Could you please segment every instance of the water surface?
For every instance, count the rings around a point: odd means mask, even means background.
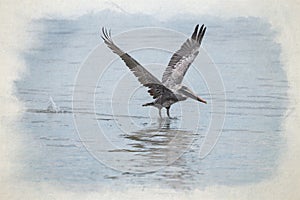
[[[24,128],[23,134],[28,145],[24,152],[23,162],[25,171],[24,179],[34,182],[57,182],[65,187],[93,189],[110,186],[117,188],[123,188],[131,185],[154,186],[180,189],[201,188],[212,185],[238,185],[259,182],[269,178],[276,172],[278,160],[284,145],[281,129],[281,123],[284,119],[288,99],[286,93],[288,84],[279,59],[280,47],[274,40],[276,33],[268,23],[257,18],[236,18],[227,20],[206,16],[201,17],[185,16],[167,21],[161,21],[149,16],[137,14],[131,15],[102,10],[99,14],[86,15],[74,20],[58,19],[41,19],[33,22],[27,30],[39,41],[39,45],[23,53],[29,74],[17,83],[17,95],[27,108],[19,125]],[[147,26],[169,28],[190,35],[196,23],[205,23],[208,27],[203,46],[218,68],[223,79],[226,95],[226,117],[222,133],[213,151],[204,159],[199,159],[199,149],[209,125],[209,119],[212,114],[210,105],[200,106],[200,110],[193,109],[197,103],[190,100],[173,106],[171,112],[178,120],[161,120],[151,117],[157,115],[156,110],[140,106],[151,100],[145,89],[139,87],[138,82],[121,61],[117,59],[106,72],[105,79],[99,81],[95,91],[96,108],[95,113],[83,108],[82,113],[100,125],[116,148],[103,153],[108,158],[113,158],[117,155],[122,157],[119,167],[126,166],[121,171],[110,168],[98,161],[86,150],[75,129],[72,110],[72,94],[74,87],[74,81],[81,64],[90,52],[100,43],[99,31],[102,26],[111,27],[114,35],[135,28],[141,28]],[[135,51],[131,54],[157,76],[161,78],[162,66],[150,63],[167,63],[172,54],[165,52],[159,52],[149,49],[140,51]],[[118,108],[123,106],[122,102],[113,102],[114,114],[111,114],[111,100],[110,91],[122,76],[122,82],[118,87],[126,94],[132,94],[131,99],[128,103],[128,113],[118,112]],[[204,78],[199,80],[191,67],[185,78],[198,94],[209,100],[213,91],[208,91]],[[49,112],[48,108],[50,96],[62,112]],[[190,114],[184,119],[190,123],[182,125],[181,109]],[[146,173],[132,173],[131,171],[141,171],[150,166],[154,168]],[[169,145],[176,135],[176,148]],[[183,151],[185,153],[177,159],[176,151]],[[195,129],[195,122],[201,120],[200,125]],[[135,92],[131,88],[138,88]]]

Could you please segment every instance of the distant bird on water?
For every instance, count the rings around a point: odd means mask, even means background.
[[[163,74],[162,81],[160,81],[133,58],[128,54],[122,51],[113,41],[111,37],[111,32],[106,30],[105,28],[102,28],[102,38],[107,46],[116,54],[120,56],[127,66],[134,74],[142,85],[149,88],[148,93],[153,97],[154,101],[150,103],[143,104],[143,106],[153,106],[159,109],[159,115],[161,118],[161,109],[166,108],[168,117],[171,118],[169,112],[171,105],[179,101],[183,101],[189,98],[193,99],[206,104],[206,101],[195,94],[187,87],[181,84],[186,73],[189,67],[199,53],[199,49],[206,30],[203,24],[199,30],[199,25],[196,25],[192,36],[185,41],[179,50],[174,53],[164,73]]]

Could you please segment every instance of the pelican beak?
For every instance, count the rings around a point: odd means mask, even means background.
[[[197,100],[205,104],[207,104],[207,102],[203,99],[199,97],[197,97]]]
[[[207,102],[203,99],[193,93],[190,89],[185,86],[184,87],[183,85],[179,91],[184,95],[188,97],[201,102],[207,104]]]

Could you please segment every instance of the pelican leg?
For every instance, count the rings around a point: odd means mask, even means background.
[[[169,118],[170,120],[171,118],[169,112],[170,107],[166,107],[167,111],[167,115]]]
[[[161,108],[159,108],[159,115],[161,119],[162,117],[161,112]]]

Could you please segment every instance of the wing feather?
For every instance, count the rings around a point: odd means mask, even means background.
[[[147,70],[133,58],[127,53],[121,50],[118,46],[114,44],[113,40],[111,38],[111,32],[106,30],[105,28],[102,28],[102,36],[101,36],[107,46],[124,61],[126,65],[133,73],[138,79],[139,82],[144,86],[149,88],[148,93],[155,99],[159,97],[164,93],[172,93],[172,91],[171,91],[164,86],[158,79]]]
[[[192,35],[190,39],[189,37],[183,44],[180,49],[173,54],[165,71],[162,78],[162,82],[166,87],[171,88],[181,83],[188,69],[196,57],[198,55],[200,46],[206,30],[206,26],[205,28],[203,24],[200,29],[199,31],[199,25],[196,25],[196,26]]]

